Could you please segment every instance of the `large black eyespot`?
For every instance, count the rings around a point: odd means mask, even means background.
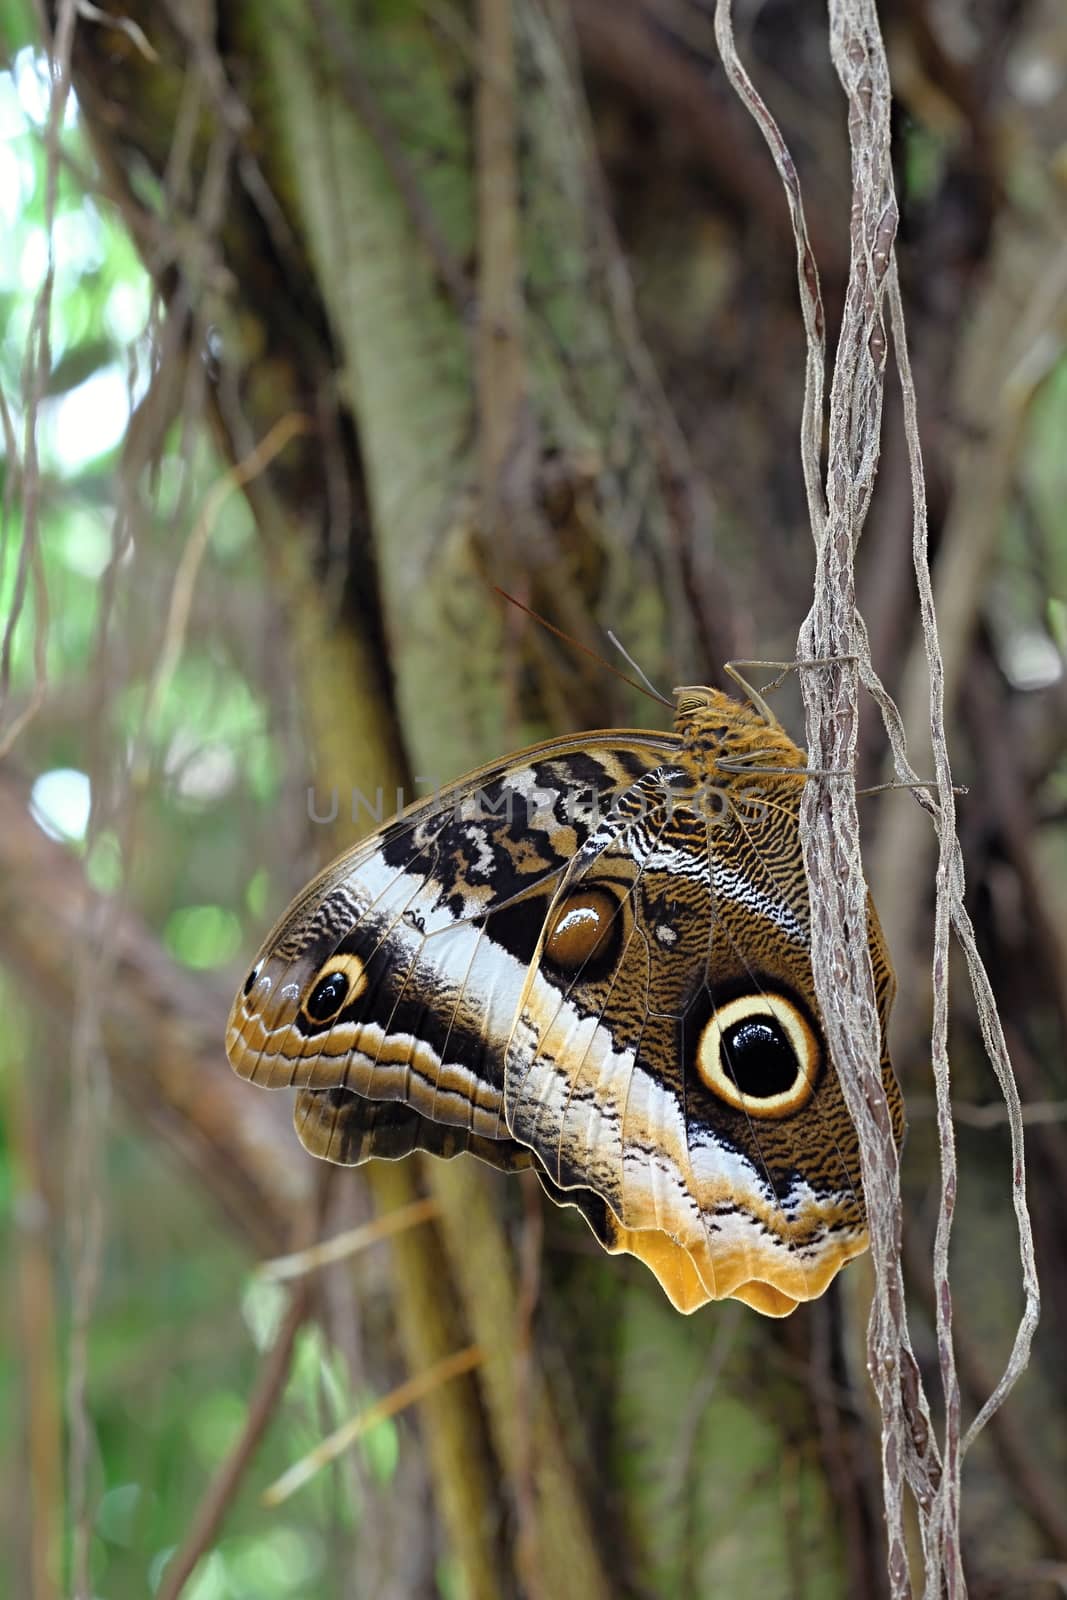
[[[793,1048],[777,1020],[766,1015],[741,1021],[721,1036],[721,1049],[725,1071],[743,1095],[767,1099],[790,1090],[794,1084],[797,1072],[797,1061]]]
[[[328,1022],[338,1014],[344,1005],[358,998],[367,985],[366,969],[362,960],[352,952],[332,956],[320,969],[303,1005],[303,1011],[312,1022],[320,1024]]]
[[[243,989],[243,995],[246,999],[249,996],[259,974],[260,968],[260,964],[257,963],[251,970],[245,982]]]
[[[320,1022],[327,1021],[340,1010],[349,989],[349,981],[346,975],[340,972],[336,972],[329,975],[318,983],[309,998],[305,1008],[312,1020]]]
[[[808,1018],[793,1002],[778,994],[749,994],[733,999],[717,1009],[703,1029],[697,1048],[696,1068],[707,1087],[728,1104],[755,1117],[780,1118],[801,1109],[811,1097],[819,1073],[820,1047]]]

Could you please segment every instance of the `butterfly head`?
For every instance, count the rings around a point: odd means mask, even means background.
[[[760,768],[803,769],[805,761],[804,753],[767,711],[754,704],[741,702],[724,692],[709,687],[687,686],[676,689],[675,729],[691,756],[703,765],[725,772],[746,765]]]

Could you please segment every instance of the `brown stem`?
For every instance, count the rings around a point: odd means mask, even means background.
[[[29,1501],[28,1531],[30,1591],[33,1600],[58,1600],[55,1564],[60,1547],[63,1506],[62,1435],[55,1298],[47,1235],[47,1191],[33,1119],[23,1056],[17,1046],[3,1061],[7,1090],[8,1125],[13,1173],[18,1299],[26,1379],[25,1390]]]
[[[296,1337],[308,1314],[311,1295],[308,1279],[301,1279],[293,1290],[285,1317],[275,1341],[264,1360],[241,1435],[216,1474],[202,1500],[186,1539],[168,1563],[159,1592],[159,1600],[177,1600],[200,1559],[210,1549],[280,1400],[289,1374]]]

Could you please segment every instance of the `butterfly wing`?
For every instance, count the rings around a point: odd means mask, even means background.
[[[731,1295],[776,1316],[823,1292],[836,1270],[867,1244],[855,1131],[826,1051],[811,979],[808,902],[797,825],[800,786],[782,777],[766,785],[770,803],[674,803],[669,796],[682,772],[648,772],[582,845],[561,881],[527,976],[506,1054],[505,1111],[512,1136],[532,1148],[560,1196],[581,1208],[606,1249],[634,1253],[650,1266],[679,1310]],[[891,970],[872,913],[871,940],[884,1034],[892,988]],[[883,1074],[900,1129],[900,1097],[887,1057]]]
[[[326,1089],[301,1088],[297,1093],[294,1109],[294,1125],[302,1144],[313,1156],[341,1165],[358,1165],[372,1158],[400,1159],[420,1150],[446,1159],[462,1153],[470,1153],[503,1171],[515,1171],[535,1165],[534,1153],[510,1139],[481,1137],[467,1128],[432,1122],[401,1102],[369,1099],[342,1087]]]
[[[776,1316],[821,1293],[840,1266],[867,1244],[856,1136],[825,1048],[810,971],[808,902],[797,827],[802,756],[787,740],[780,758],[795,770],[761,778],[754,804],[722,768],[723,785],[693,800],[694,768],[678,735],[603,733],[550,743],[472,775],[446,794],[421,803],[329,867],[294,903],[267,941],[231,1014],[226,1046],[236,1070],[266,1087],[297,1086],[297,1131],[311,1153],[346,1164],[423,1149],[447,1157],[465,1149],[507,1170],[530,1164],[553,1200],[578,1206],[605,1248],[644,1259],[680,1310],[732,1294]],[[893,978],[872,911],[870,938],[884,1036]],[[882,1067],[898,1136],[903,1128],[899,1095],[887,1058]]]
[[[509,1168],[527,1161],[511,1138],[503,1113],[503,1054],[523,984],[553,894],[574,855],[614,798],[678,743],[675,735],[610,733],[554,741],[473,774],[445,794],[420,803],[334,863],[303,892],[268,938],[230,1015],[226,1047],[236,1071],[263,1086],[300,1088],[296,1125],[308,1149],[347,1162],[421,1147],[448,1155],[466,1147]],[[368,1110],[377,1102],[394,1102],[408,1113]]]

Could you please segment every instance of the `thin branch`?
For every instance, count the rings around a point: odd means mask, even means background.
[[[18,1306],[22,1342],[27,1442],[26,1475],[29,1498],[27,1529],[31,1600],[59,1600],[56,1566],[63,1520],[63,1425],[60,1400],[60,1358],[51,1255],[46,1181],[31,1101],[31,1073],[15,1027],[14,1046],[3,1061],[8,1133],[13,1183],[14,1249]]]
[[[740,60],[734,42],[731,0],[716,0],[715,33],[727,78],[759,127],[776,166],[786,196],[796,245],[798,290],[806,341],[805,387],[801,428],[801,455],[811,528],[817,537],[826,521],[826,500],[822,482],[821,453],[825,359],[825,319],[816,260],[810,240],[796,166],[781,131]]]
[[[862,870],[854,787],[820,782],[807,787],[800,822],[811,895],[815,985],[848,1110],[859,1132],[861,1169],[870,1229],[875,1288],[868,1330],[868,1362],[880,1405],[890,1593],[902,1597],[911,1593],[903,1498],[905,1480],[917,1498],[929,1584],[957,1593],[962,1580],[956,1527],[946,1531],[943,1544],[932,1549],[927,1532],[943,1473],[908,1328],[901,1265],[901,1208],[898,1158],[880,1070],[880,1034],[867,937],[867,892]],[[873,3],[831,4],[831,51],[848,103],[853,179],[850,276],[831,388],[826,528],[816,528],[815,602],[798,640],[799,657],[865,656],[866,638],[855,606],[854,554],[868,508],[878,459],[887,338],[883,311],[897,217],[889,153],[889,75]],[[853,770],[857,746],[859,662],[802,675],[811,765],[832,770]],[[951,1346],[942,1346],[954,1471],[958,1416],[951,1373]]]
[[[471,1345],[444,1358],[428,1369],[413,1375],[380,1400],[359,1414],[324,1440],[310,1453],[292,1466],[263,1493],[265,1505],[275,1506],[287,1499],[327,1465],[373,1428],[434,1391],[438,1386],[471,1371],[482,1363],[483,1354],[479,1346]]]
[[[295,436],[312,431],[311,419],[299,413],[287,413],[281,417],[245,458],[227,471],[210,491],[176,568],[162,640],[155,667],[147,692],[141,722],[141,736],[150,731],[152,716],[164,700],[183,648],[198,574],[222,506],[236,490],[246,486],[263,471]]]
[[[45,159],[44,231],[48,246],[45,272],[36,296],[26,346],[22,378],[24,406],[22,458],[14,473],[20,480],[22,507],[22,537],[13,592],[0,643],[0,760],[5,756],[44,702],[47,672],[48,603],[40,540],[40,470],[37,434],[40,408],[51,372],[51,318],[56,269],[55,224],[62,150],[62,127],[71,89],[71,58],[77,11],[75,0],[62,0],[57,12],[54,36],[49,41],[49,66],[52,82],[44,137]],[[33,652],[34,680],[26,703],[4,732],[1,719],[9,692],[14,638],[31,580],[35,604]],[[0,535],[0,568],[2,572],[8,529],[7,493]],[[9,460],[14,464],[19,461],[8,440]],[[4,407],[5,433],[11,422]]]
[[[915,406],[893,251],[897,215],[889,150],[890,78],[873,0],[833,0],[830,9],[831,53],[848,102],[853,174],[850,277],[831,390],[825,513],[816,487],[821,436],[822,329],[812,298],[810,257],[793,169],[772,120],[734,58],[727,0],[721,0],[716,24],[729,75],[764,130],[786,187],[797,233],[800,294],[810,350],[801,446],[816,550],[815,602],[798,639],[799,658],[841,657],[836,667],[802,676],[808,724],[809,762],[816,771],[852,771],[856,752],[860,679],[882,707],[901,782],[915,781],[904,752],[899,715],[877,679],[855,600],[854,558],[877,472],[887,349],[886,304],[892,317],[912,478],[914,563],[923,627],[937,800],[916,796],[934,819],[939,843],[934,939],[934,1014],[931,1040],[941,1158],[941,1188],[934,1256],[934,1306],[946,1420],[942,1452],[933,1439],[929,1408],[910,1343],[901,1270],[901,1209],[898,1160],[879,1066],[880,1034],[867,939],[867,894],[859,853],[854,788],[815,782],[805,792],[801,827],[812,905],[813,970],[826,1030],[850,1114],[857,1126],[876,1277],[868,1335],[869,1362],[882,1413],[884,1486],[891,1594],[902,1597],[912,1592],[902,1512],[905,1479],[917,1500],[928,1596],[965,1594],[960,1545],[960,1466],[967,1446],[1024,1365],[1037,1313],[1037,1289],[1025,1196],[1018,1096],[962,899],[963,879],[944,726],[944,679],[927,563],[925,491]],[[948,1065],[948,946],[953,931],[965,949],[987,1047],[1004,1092],[1013,1139],[1013,1200],[1017,1214],[1026,1304],[1008,1369],[962,1440],[947,1254],[956,1199],[956,1170]]]
[[[186,1539],[167,1564],[157,1600],[177,1600],[201,1558],[211,1547],[279,1403],[288,1378],[297,1334],[308,1316],[311,1294],[308,1280],[298,1282],[291,1295],[287,1311],[274,1343],[263,1362],[242,1432],[205,1493]]]
[[[1050,336],[1067,306],[1067,248],[1062,248],[1051,269],[1047,251],[1037,249],[1010,215],[1002,222],[960,363],[958,411],[960,417],[951,499],[934,566],[934,604],[944,664],[944,704],[950,715],[955,709],[1006,509],[1021,436],[1034,397],[1047,374],[1042,361],[1055,342]],[[928,822],[915,807],[900,807],[887,814],[871,873],[889,943],[908,948],[914,937],[914,880],[928,874],[932,845]],[[929,697],[925,631],[918,627],[901,678],[899,700],[906,743],[925,764],[929,733]],[[914,997],[901,995],[903,1033],[910,1035],[917,1025]],[[912,874],[898,872],[902,859],[914,864]]]
[[[342,1260],[346,1260],[396,1233],[434,1218],[440,1212],[437,1202],[431,1198],[423,1198],[393,1210],[381,1213],[369,1221],[338,1235],[293,1253],[264,1262],[259,1269],[259,1275],[266,1281],[284,1281],[305,1276]]]
[[[515,1342],[515,1492],[518,1526],[516,1565],[528,1600],[540,1600],[546,1593],[539,1547],[535,1479],[534,1416],[537,1369],[534,1322],[540,1290],[544,1225],[542,1191],[532,1171],[520,1174],[524,1217],[519,1247]]]
[[[938,933],[944,920],[955,935],[966,961],[986,1053],[998,1081],[1008,1114],[1012,1154],[1012,1204],[1015,1211],[1024,1304],[1011,1354],[1003,1374],[972,1423],[959,1450],[960,1459],[1026,1367],[1040,1312],[1040,1296],[1031,1224],[1027,1205],[1023,1123],[1020,1098],[989,978],[979,953],[971,920],[964,903],[963,856],[955,833],[954,796],[948,761],[944,720],[944,682],[934,611],[933,591],[926,544],[926,508],[914,391],[903,324],[903,310],[894,269],[890,289],[894,341],[904,400],[906,427],[911,451],[915,520],[914,538],[916,581],[929,659],[931,720],[939,805],[931,809],[918,789],[915,796],[931,811],[939,837],[940,857],[937,879]],[[940,1013],[935,1002],[934,1066],[942,1135],[950,1118],[947,1043],[938,1033],[939,1024],[947,1037],[947,932],[938,967],[939,944],[935,942],[934,981],[944,987],[946,1011]],[[948,1234],[943,1222],[954,1198],[955,1170],[942,1144],[942,1207],[935,1250],[935,1279],[941,1303],[948,1297]],[[915,779],[906,760],[902,722],[891,703],[882,706],[899,777]]]

